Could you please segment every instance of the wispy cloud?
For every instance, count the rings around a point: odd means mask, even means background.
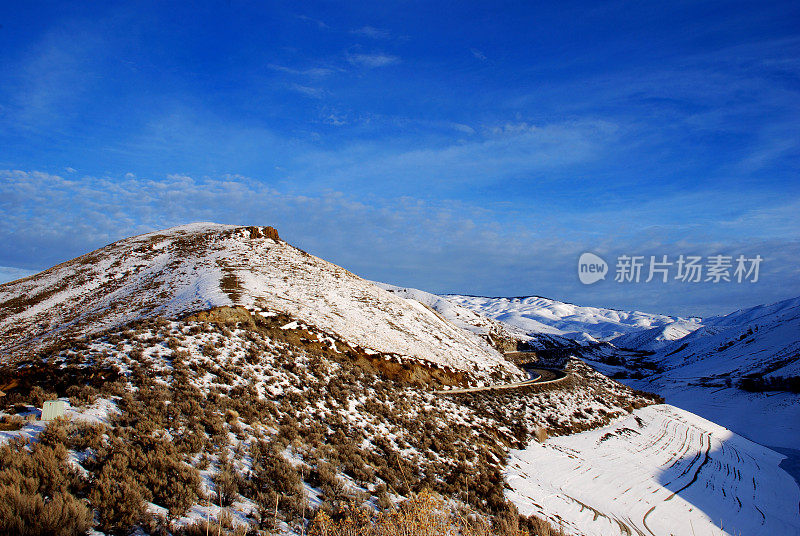
[[[316,26],[321,29],[326,29],[330,26],[323,21],[318,19],[317,19],[304,15],[298,15],[297,18],[301,20],[312,24]]]
[[[291,84],[291,89],[297,92],[312,98],[319,99],[323,98],[325,93],[323,89],[308,86],[304,86],[299,84]]]
[[[353,53],[347,55],[347,59],[352,64],[372,68],[382,67],[398,63],[400,62],[400,58],[396,56],[382,53]]]
[[[313,152],[303,157],[316,163],[312,174],[303,178],[318,186],[320,178],[350,187],[374,184],[375,177],[382,177],[379,190],[404,195],[422,188],[427,191],[448,191],[452,189],[496,184],[522,176],[564,170],[602,155],[604,149],[618,142],[618,125],[601,121],[577,121],[536,126],[525,123],[508,123],[486,129],[482,136],[467,142],[453,141],[440,145],[430,144],[423,147],[403,150],[380,144],[363,143],[324,152]]]
[[[462,292],[495,295],[528,292],[581,303],[687,314],[718,312],[800,294],[800,273],[795,259],[800,255],[800,240],[772,238],[716,240],[695,232],[678,241],[665,229],[647,228],[658,221],[648,216],[658,204],[616,214],[600,209],[557,220],[558,214],[547,207],[532,205],[527,213],[453,201],[430,201],[411,196],[394,197],[352,196],[336,190],[314,193],[294,193],[268,186],[261,181],[237,175],[198,178],[179,174],[151,179],[131,176],[66,178],[41,172],[0,171],[0,207],[5,217],[0,233],[0,265],[22,267],[18,274],[27,275],[27,269],[41,269],[126,236],[194,221],[276,226],[287,241],[366,277],[441,292]],[[766,260],[759,285],[645,285],[621,287],[612,283],[585,287],[578,283],[574,271],[578,254],[590,249],[610,258],[621,253],[651,255],[689,253],[761,254]],[[570,230],[584,219],[617,229],[634,220],[642,232],[617,236],[604,230],[600,239]]]
[[[34,270],[28,270],[17,268],[12,267],[0,266],[0,284],[12,281],[26,277],[32,275],[37,272]]]
[[[767,168],[774,163],[792,155],[796,155],[800,156],[800,140],[793,136],[790,128],[785,128],[782,132],[764,133],[748,154],[736,165],[743,173],[753,173]]]
[[[323,117],[323,121],[328,124],[335,126],[342,126],[348,124],[348,120],[347,120],[346,116],[339,114],[331,112]]]
[[[315,77],[319,78],[328,76],[336,72],[336,69],[325,67],[316,67],[301,69],[293,68],[285,66],[273,64],[269,64],[268,67],[272,70],[289,74],[302,76]]]
[[[467,125],[459,123],[452,123],[452,127],[457,131],[468,134],[475,134],[476,130],[468,125]]]
[[[391,37],[391,33],[387,30],[378,28],[371,26],[365,26],[351,31],[352,34],[360,35],[374,39],[387,39]]]
[[[96,24],[80,20],[73,20],[67,24],[58,26],[44,33],[29,49],[27,53],[19,58],[19,63],[4,84],[16,90],[10,104],[4,109],[5,121],[10,117],[25,128],[38,129],[58,124],[66,111],[72,108],[91,88],[91,81],[101,69],[101,65],[106,58],[107,40]]]
[[[484,53],[477,49],[473,48],[471,49],[470,50],[471,54],[477,59],[482,61],[486,61],[487,57]]]

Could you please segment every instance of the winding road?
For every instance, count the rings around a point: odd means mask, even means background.
[[[534,367],[532,362],[517,365],[527,371],[530,377],[526,381],[490,385],[486,386],[459,388],[433,391],[437,394],[457,394],[483,392],[488,391],[518,389],[528,387],[534,385],[541,385],[561,382],[570,375],[564,371],[557,369]],[[524,354],[536,354],[524,352],[508,352],[507,356],[513,355],[518,356]]]

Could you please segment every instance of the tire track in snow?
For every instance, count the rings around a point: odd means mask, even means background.
[[[706,534],[791,535],[800,536],[800,518],[796,515],[800,491],[794,481],[779,467],[780,455],[688,412],[666,405],[645,408],[603,429],[551,439],[512,456],[526,472],[526,476],[511,478],[509,496],[523,514],[535,514],[564,522],[567,533],[589,536],[661,536],[667,534],[686,536]],[[517,489],[524,490],[525,497],[536,497],[537,508],[531,509],[529,499],[519,500]],[[635,429],[637,434],[624,433],[625,428]],[[610,434],[605,441],[598,439]]]

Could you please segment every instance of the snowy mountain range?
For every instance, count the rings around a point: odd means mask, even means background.
[[[644,330],[662,328],[677,322],[692,324],[700,319],[694,318],[682,318],[634,311],[630,312],[604,308],[580,306],[536,296],[508,298],[501,297],[496,298],[460,295],[453,294],[444,296],[455,303],[477,312],[521,329],[529,334],[548,334],[562,336],[578,342],[589,342],[606,341],[622,335],[638,333]]]
[[[746,377],[781,378],[800,376],[800,297],[772,304],[753,307],[718,316],[685,318],[573,305],[539,297],[499,298],[446,295],[454,303],[521,329],[530,337],[555,334],[573,340],[573,345],[584,345],[592,341],[604,341],[611,344],[592,347],[578,353],[602,372],[617,377],[638,388],[661,394],[669,402],[729,428],[762,444],[794,449],[800,442],[800,394],[786,391],[750,392],[739,388]]]

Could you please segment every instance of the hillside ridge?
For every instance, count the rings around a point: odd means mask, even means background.
[[[489,376],[522,378],[524,374],[481,337],[457,327],[420,304],[399,298],[349,271],[307,253],[279,239],[273,227],[244,227],[206,223],[195,223],[124,239],[56,266],[36,275],[0,286],[0,360],[42,350],[64,337],[102,331],[141,318],[161,316],[172,319],[214,307],[240,305],[254,312],[282,312],[340,337],[371,352],[397,355],[464,372],[488,382]]]

